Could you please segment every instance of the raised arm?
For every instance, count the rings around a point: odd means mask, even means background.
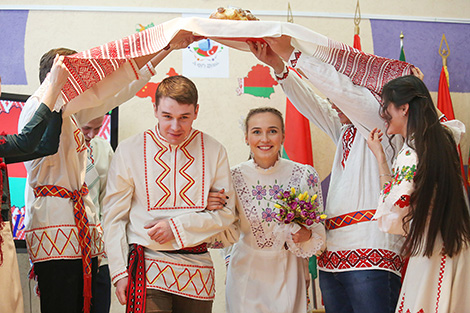
[[[0,140],[4,144],[0,144],[0,156],[6,157],[6,163],[11,163],[24,161],[52,154],[57,152],[62,123],[61,112],[52,112],[55,103],[60,94],[60,90],[65,83],[69,74],[62,62],[63,58],[57,56],[54,61],[49,77],[51,82],[41,100],[42,102],[34,113],[31,119],[22,129],[19,135],[10,135],[2,136],[4,140]]]
[[[379,109],[380,105],[378,101],[367,88],[353,84],[350,78],[345,75],[340,73],[331,65],[323,62],[314,57],[305,54],[299,51],[295,51],[294,47],[290,43],[290,37],[283,36],[279,38],[265,38],[272,49],[277,53],[290,65],[301,70],[312,84],[314,86],[340,108],[343,113],[347,116],[366,139],[370,131],[375,128],[384,130],[384,124],[379,115]]]
[[[119,105],[131,99],[156,73],[155,68],[171,51],[184,48],[194,41],[200,38],[192,35],[192,33],[185,31],[181,31],[172,40],[167,47],[151,55],[140,57],[130,60],[110,75],[74,99],[65,106],[64,117],[74,113],[80,126],[85,124],[95,118],[103,115]]]
[[[281,58],[269,45],[262,43],[249,41],[248,44],[252,53],[262,62],[273,68],[275,75],[286,95],[299,112],[330,136],[334,142],[338,141],[341,131],[341,125],[337,113],[331,107],[327,100],[322,98],[316,94],[313,90],[296,72],[289,70]]]

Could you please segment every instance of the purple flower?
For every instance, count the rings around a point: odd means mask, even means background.
[[[262,213],[262,218],[268,222],[272,222],[275,217],[275,212],[273,212],[271,208],[266,208]]]
[[[262,200],[265,195],[266,197],[266,191],[261,185],[257,185],[252,191],[252,195],[256,197],[257,200]]]
[[[316,175],[312,174],[310,174],[308,179],[307,182],[310,187],[311,187],[318,183],[318,177]]]
[[[269,192],[270,196],[274,196],[280,193],[281,191],[282,193],[282,190],[279,185],[273,185],[271,189],[269,189]]]
[[[310,213],[309,217],[312,219],[315,219],[316,218],[316,214],[317,213],[314,212]]]
[[[283,192],[284,198],[289,198],[290,196],[290,192],[289,191],[285,191]]]
[[[306,220],[306,225],[309,226],[310,226],[314,223],[313,220],[309,219]]]
[[[294,219],[295,215],[293,212],[289,212],[286,217],[286,220],[291,221]]]

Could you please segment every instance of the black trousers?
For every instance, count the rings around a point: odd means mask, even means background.
[[[111,282],[109,268],[107,264],[99,267],[96,280],[96,285],[94,290],[93,297],[92,301],[94,310],[92,311],[95,313],[109,313],[110,309],[111,301]]]
[[[82,313],[84,300],[83,295],[83,271],[81,258],[73,260],[54,260],[34,263],[34,269],[38,279],[38,284],[40,295],[40,305],[42,313]],[[92,258],[92,294],[94,294],[94,287],[96,283],[96,278],[98,261],[97,258]],[[91,312],[93,312],[93,306]]]

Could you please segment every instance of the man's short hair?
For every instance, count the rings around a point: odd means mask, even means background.
[[[157,88],[155,98],[155,108],[158,108],[158,105],[161,98],[166,97],[170,98],[176,101],[181,104],[191,104],[197,107],[198,99],[198,92],[196,87],[194,83],[189,79],[183,76],[172,76],[166,78],[161,82]]]
[[[55,58],[57,54],[62,55],[71,55],[77,53],[76,51],[66,48],[58,48],[56,49],[52,49],[44,54],[41,58],[39,68],[39,75],[40,83],[42,83],[45,79],[47,75],[50,71],[52,67]]]

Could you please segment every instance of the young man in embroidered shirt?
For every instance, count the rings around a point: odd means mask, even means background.
[[[145,308],[149,312],[211,312],[214,295],[214,268],[205,243],[211,237],[229,227],[234,221],[234,193],[226,151],[222,145],[206,134],[191,127],[199,112],[197,89],[192,81],[182,76],[173,76],[163,80],[157,89],[154,110],[158,123],[155,127],[122,142],[117,149],[109,170],[103,222],[106,248],[112,280],[116,287],[117,298],[131,311]],[[224,208],[214,211],[205,210],[209,191],[224,189],[229,198]],[[129,268],[127,270],[129,250]]]
[[[94,211],[99,222],[101,223],[102,217],[103,200],[105,196],[107,180],[107,175],[110,163],[114,154],[114,152],[109,142],[101,137],[97,136],[101,129],[106,116],[100,116],[90,121],[85,125],[81,127],[81,131],[83,132],[87,146],[88,154],[87,166],[85,180],[89,190],[89,194],[94,204]],[[109,312],[111,303],[111,283],[107,258],[104,254],[99,260],[98,268],[93,296],[93,306],[94,312],[105,313]]]
[[[141,89],[155,73],[154,67],[175,48],[180,48],[189,42],[187,38],[179,38],[171,44],[168,50],[161,50],[155,54],[130,60],[110,75],[66,104],[63,110],[63,122],[58,153],[26,163],[27,174],[26,209],[25,233],[28,251],[36,273],[41,296],[41,311],[49,313],[62,312],[75,313],[90,312],[93,282],[96,276],[97,264],[97,257],[103,253],[100,233],[97,228],[98,221],[93,210],[93,204],[84,180],[86,168],[87,150],[84,136],[79,127],[133,97],[137,91]],[[47,76],[56,54],[69,55],[76,52],[69,49],[62,48],[49,51],[42,57],[40,65],[40,77],[42,84],[33,96],[29,98],[20,116],[18,128],[22,129],[40,104],[39,99],[49,83]]]
[[[258,59],[272,67],[284,91],[290,100],[300,112],[332,138],[337,148],[332,170],[329,190],[325,211],[329,218],[326,222],[327,234],[327,249],[318,260],[320,284],[326,312],[382,313],[387,312],[394,312],[400,289],[400,271],[403,263],[399,253],[402,241],[402,237],[381,232],[376,221],[372,221],[380,191],[378,167],[366,142],[369,133],[373,128],[385,129],[384,123],[378,114],[380,104],[367,88],[353,84],[350,78],[340,73],[332,66],[294,49],[290,43],[290,37],[284,36],[278,39],[267,38],[268,45],[249,43],[251,50]],[[312,88],[295,73],[288,70],[281,57],[291,66],[301,70],[312,84],[333,101],[331,102],[316,95]],[[390,166],[391,158],[390,149],[385,148]],[[389,148],[389,141],[383,140],[382,144]]]

